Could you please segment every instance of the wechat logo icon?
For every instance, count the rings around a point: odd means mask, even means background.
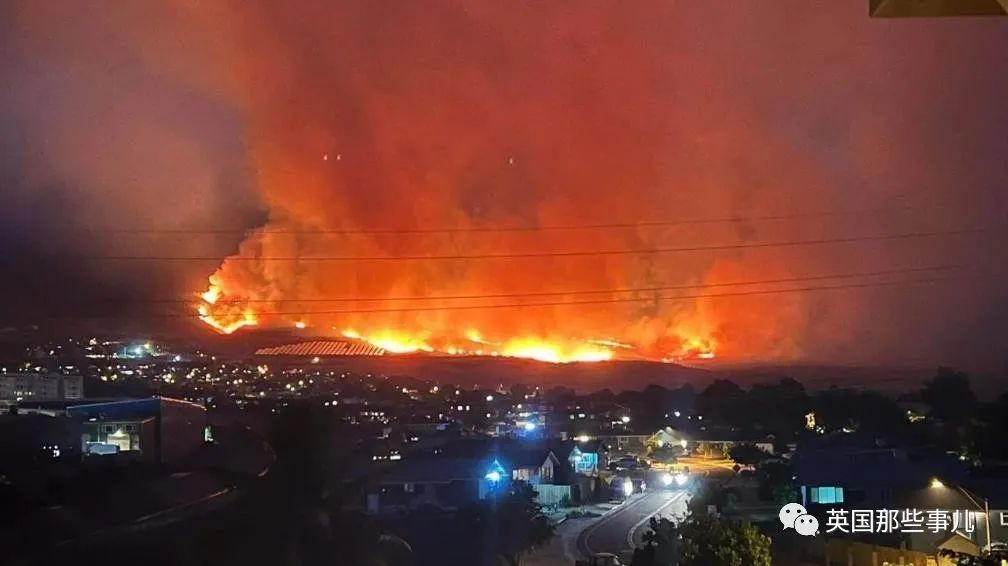
[[[788,503],[782,507],[779,513],[779,517],[785,529],[792,528],[799,534],[805,536],[813,536],[817,534],[819,526],[818,521],[814,516],[810,515],[804,507],[797,503]]]

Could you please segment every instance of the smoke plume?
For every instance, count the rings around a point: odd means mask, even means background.
[[[155,6],[110,4],[104,9],[37,0],[13,8],[20,68],[9,71],[24,130],[32,139],[17,179],[25,187],[74,178],[104,219],[138,218],[156,227],[250,227],[240,245],[221,237],[168,245],[171,255],[228,255],[219,266],[197,262],[171,263],[174,294],[202,291],[211,273],[216,304],[203,306],[222,320],[240,320],[251,310],[261,325],[304,324],[325,333],[348,330],[452,348],[475,330],[489,345],[523,339],[572,344],[615,340],[652,359],[713,351],[726,360],[953,361],[985,354],[1005,341],[992,314],[1003,312],[1004,293],[975,277],[906,286],[859,288],[844,280],[668,290],[654,288],[796,278],[955,264],[990,265],[997,235],[988,234],[813,245],[566,257],[471,258],[482,255],[697,247],[943,231],[984,226],[1003,201],[1008,110],[1000,99],[1008,89],[1005,31],[993,22],[870,22],[863,6],[823,3],[608,2],[554,3],[514,2],[178,2]],[[473,309],[429,307],[589,300],[596,304]],[[702,298],[669,297],[820,286],[843,289]],[[321,261],[313,258],[430,256],[470,258]],[[495,299],[400,299],[509,294]],[[653,224],[670,220],[729,219],[710,223]],[[617,228],[556,229],[602,223]],[[922,278],[903,274],[868,281]],[[335,298],[376,300],[326,303]]]

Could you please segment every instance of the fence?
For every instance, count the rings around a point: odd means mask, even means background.
[[[540,484],[535,486],[537,494],[536,500],[539,504],[544,506],[557,505],[563,502],[569,503],[571,500],[571,489],[569,485]]]
[[[840,539],[827,539],[825,545],[825,566],[894,566],[898,565],[913,566],[933,566],[936,560],[921,552],[869,544],[860,542]]]

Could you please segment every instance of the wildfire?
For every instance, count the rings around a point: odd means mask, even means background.
[[[222,293],[220,286],[211,278],[210,287],[204,292],[198,295],[204,303],[197,305],[197,311],[200,319],[215,330],[223,334],[231,334],[241,328],[248,326],[254,326],[258,324],[258,320],[254,312],[248,308],[241,308],[235,305],[217,305]],[[213,313],[210,306],[214,306]]]
[[[200,296],[203,301],[211,305],[215,304],[219,298],[221,294],[220,288],[216,285],[212,285],[207,291],[203,292]]]
[[[669,354],[662,358],[662,362],[671,363],[693,360],[711,360],[716,358],[714,340],[708,339],[690,338],[685,340],[680,350]]]
[[[588,343],[596,345],[601,346],[616,348],[628,349],[632,349],[635,347],[633,345],[621,342],[611,338],[605,339],[598,339],[588,340]]]
[[[491,339],[475,328],[471,328],[454,337],[426,332],[413,333],[399,329],[381,328],[362,331],[352,328],[331,327],[347,339],[365,342],[393,354],[428,353],[455,356],[486,356],[530,359],[549,363],[600,362],[611,360],[619,356],[650,357],[633,344],[609,338],[548,337],[529,335]],[[196,306],[200,319],[219,333],[230,334],[244,327],[260,324],[260,317],[252,309],[225,293],[212,277],[209,288],[198,295],[201,302]],[[678,350],[661,356],[663,362],[676,362],[691,360],[709,360],[715,357],[715,343],[710,339],[691,338],[683,340]],[[299,329],[307,328],[310,324],[301,318],[285,322]],[[269,324],[281,324],[284,320],[275,320]]]
[[[404,353],[413,353],[418,351],[431,352],[435,350],[430,346],[421,338],[389,330],[381,331],[368,336],[364,336],[352,330],[345,330],[342,335],[365,341],[373,345],[381,348],[391,353],[403,354]]]
[[[611,349],[590,344],[578,344],[567,346],[533,338],[521,338],[508,341],[501,352],[505,356],[510,357],[534,359],[540,361],[556,363],[577,362],[595,362],[611,360],[614,354]]]
[[[245,309],[236,317],[220,317],[209,312],[208,306],[204,304],[197,307],[200,319],[205,323],[217,331],[224,334],[231,334],[241,328],[248,326],[254,326],[259,323],[254,312],[249,309]]]
[[[470,341],[474,343],[481,344],[491,344],[491,343],[482,338],[481,334],[475,329],[471,329],[466,332],[466,338]]]
[[[363,334],[353,329],[345,329],[340,333],[347,338],[364,341],[393,353],[411,353],[419,351],[457,356],[483,356],[525,358],[554,363],[581,362],[593,362],[610,360],[613,356],[612,350],[585,342],[569,345],[536,338],[515,338],[502,343],[485,340],[477,330],[470,330],[465,333],[466,340],[479,345],[501,345],[500,349],[469,348],[448,344],[437,347],[432,345],[428,339],[390,330],[383,330],[367,334]]]

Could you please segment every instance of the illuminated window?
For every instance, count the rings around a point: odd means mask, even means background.
[[[810,499],[812,503],[827,504],[836,504],[844,502],[844,491],[842,487],[813,487],[810,491]]]

